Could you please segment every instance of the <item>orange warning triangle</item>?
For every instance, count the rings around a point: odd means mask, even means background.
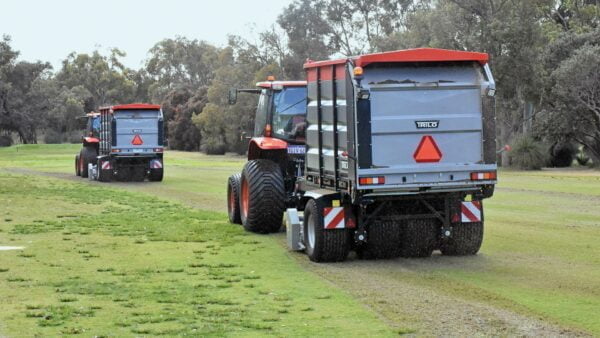
[[[143,143],[143,141],[140,136],[136,134],[132,140],[132,142],[131,140],[132,145],[142,145]]]
[[[421,140],[413,156],[416,161],[420,163],[429,162],[438,162],[442,159],[442,154],[432,136],[426,135]]]

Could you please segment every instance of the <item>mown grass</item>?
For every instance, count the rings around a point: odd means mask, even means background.
[[[359,334],[391,335],[392,331],[370,312],[339,290],[306,273],[269,237],[252,235],[227,222],[223,213],[196,210],[176,203],[133,192],[51,178],[0,172],[0,245],[25,246],[24,251],[0,251],[0,335],[19,336],[52,336],[82,334],[86,336],[189,335],[200,336],[212,335],[273,336],[310,335],[344,336]]]
[[[437,255],[427,260],[399,260],[379,262],[360,262],[352,268],[365,275],[376,273],[395,281],[404,282],[434,290],[443,295],[490,304],[577,329],[600,335],[600,247],[600,172],[587,170],[548,170],[533,172],[502,170],[495,197],[485,201],[486,232],[481,253],[475,257],[445,257]],[[163,183],[125,184],[111,183],[110,187],[119,187],[160,196],[202,209],[221,211],[225,208],[225,184],[227,176],[241,169],[244,159],[234,156],[221,157],[179,152],[166,152],[167,175]],[[265,296],[269,294],[264,286],[266,270],[257,280],[253,274],[243,273],[247,278],[209,274],[206,258],[222,257],[223,251],[216,253],[214,243],[201,243],[191,250],[194,257],[199,255],[205,259],[165,268],[163,273],[182,277],[195,272],[210,277],[197,283],[198,289],[208,292],[242,292]],[[79,146],[21,146],[17,156],[15,147],[0,149],[0,168],[20,167],[47,172],[72,173],[72,158]],[[402,332],[413,333],[416,327],[409,318],[413,314],[400,314],[390,307],[396,303],[377,298],[367,290],[353,287],[337,275],[343,268],[326,268],[323,276],[333,281],[380,314],[391,313],[386,320]],[[157,245],[156,236],[165,236],[171,240],[181,240],[185,232],[170,238],[170,231],[179,226],[173,225],[165,233],[153,228],[144,236],[135,226],[122,229],[109,223],[99,228],[105,238],[129,238],[127,245],[137,249]],[[0,214],[0,228],[36,223],[36,215],[27,212],[29,204],[36,209],[44,208],[47,196],[15,194],[10,214]],[[277,257],[272,266],[278,268],[277,261],[282,260],[295,268],[295,259],[290,260],[284,248],[284,236],[280,234],[268,237],[249,235],[246,246],[256,251],[240,251],[256,255],[267,250]],[[43,210],[55,222],[78,222],[70,217],[56,218],[84,212],[91,217],[98,217],[95,211],[84,204],[75,204],[58,198],[53,207]],[[292,309],[281,305],[269,313],[286,317],[289,313],[311,314],[320,309],[308,302]],[[41,228],[50,229],[55,226],[56,241],[62,245],[74,245],[78,240],[76,231],[69,234],[58,233],[58,225],[46,224]],[[114,278],[124,272],[112,263],[94,266],[93,273]],[[13,280],[24,279],[23,283],[32,283],[36,278],[16,274],[13,266],[0,264],[0,277],[10,275]],[[108,244],[102,247],[79,254],[93,262],[104,258]],[[207,213],[217,218],[211,221],[228,230],[224,214]],[[32,253],[35,257],[23,257],[11,252],[17,260],[35,261],[46,255],[42,252]],[[336,315],[322,314],[328,321],[329,328],[346,325],[343,321],[332,322]],[[70,306],[83,300],[76,294],[77,301],[53,303],[53,306]],[[314,296],[321,302],[329,303],[328,291]],[[102,205],[108,210],[119,207],[106,198]],[[0,231],[0,242],[18,235]],[[252,256],[256,260],[247,266],[262,265],[263,256]],[[83,233],[94,236],[99,230],[82,229]],[[279,279],[282,284],[288,284],[291,277]],[[305,262],[306,256],[290,255]],[[265,316],[270,326],[274,324],[273,318]],[[136,250],[122,255],[140,255]],[[131,305],[135,302],[121,301],[115,303]],[[115,269],[100,273],[97,269]],[[168,254],[177,256],[177,249]],[[115,299],[127,299],[120,294]],[[221,268],[227,271],[238,268]],[[0,252],[0,258],[8,256]]]

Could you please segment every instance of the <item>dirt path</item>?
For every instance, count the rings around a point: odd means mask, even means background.
[[[581,333],[564,329],[537,319],[479,302],[466,300],[450,296],[426,286],[416,285],[414,280],[405,277],[415,273],[414,267],[417,263],[422,268],[424,264],[429,265],[429,260],[415,260],[401,259],[381,261],[362,261],[358,260],[348,261],[343,264],[311,264],[305,259],[298,259],[307,269],[316,273],[337,286],[345,289],[364,304],[370,307],[392,326],[401,331],[406,327],[416,329],[417,335],[434,336],[525,336],[529,337],[574,336],[585,336]],[[435,256],[430,260],[439,260],[445,257]]]
[[[545,337],[566,336],[585,336],[585,334],[577,331],[565,329],[538,319],[488,304],[456,297],[435,289],[429,286],[419,284],[419,271],[424,271],[449,264],[484,264],[486,259],[484,254],[467,258],[452,258],[452,262],[441,262],[448,258],[437,255],[427,260],[402,259],[379,261],[364,261],[352,259],[342,264],[316,264],[309,262],[303,254],[289,253],[296,256],[299,264],[337,287],[343,289],[375,312],[392,327],[403,333],[425,336],[541,336]],[[26,169],[12,168],[5,171],[15,173],[41,175],[81,182],[82,180],[70,174],[56,173],[44,173]],[[138,191],[142,191],[125,183],[112,186]],[[278,234],[278,241],[285,248],[285,234]],[[185,192],[182,192],[181,201],[186,205]],[[84,181],[93,184],[98,182]]]

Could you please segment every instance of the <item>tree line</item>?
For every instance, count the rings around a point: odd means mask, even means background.
[[[252,129],[256,97],[241,96],[236,106],[227,106],[227,92],[230,87],[253,87],[254,83],[272,75],[279,79],[304,79],[302,64],[308,59],[316,60],[416,47],[431,47],[488,52],[497,82],[497,137],[500,144],[514,144],[515,151],[501,155],[500,162],[528,167],[563,164],[571,161],[580,148],[580,157],[590,157],[594,163],[600,163],[600,0],[295,0],[282,11],[270,28],[249,39],[231,35],[226,46],[215,46],[203,41],[181,37],[159,41],[150,49],[144,67],[132,70],[121,63],[126,52],[114,48],[110,53],[72,53],[64,59],[59,69],[54,70],[49,63],[22,61],[7,35],[0,42],[0,144],[9,144],[14,140],[24,143],[78,142],[81,132],[77,117],[106,104],[133,102],[153,102],[163,105],[169,146],[173,149],[219,154],[229,151],[243,153],[247,144],[239,134]]]

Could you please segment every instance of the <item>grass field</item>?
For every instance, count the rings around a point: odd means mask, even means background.
[[[102,184],[73,178],[73,157],[79,146],[49,146],[35,145],[0,149],[0,245],[25,246],[23,251],[0,251],[0,336],[76,334],[95,335],[190,334],[235,335],[263,335],[380,336],[410,333],[425,335],[600,335],[600,172],[587,170],[575,170],[528,172],[502,171],[496,195],[486,202],[486,233],[483,248],[477,257],[446,257],[435,255],[429,259],[400,259],[385,261],[361,261],[353,258],[342,264],[310,264],[303,255],[286,251],[283,234],[264,236],[245,233],[239,227],[227,224],[225,212],[225,178],[242,167],[244,158],[175,152],[166,153],[166,177],[164,183],[120,183]]]

